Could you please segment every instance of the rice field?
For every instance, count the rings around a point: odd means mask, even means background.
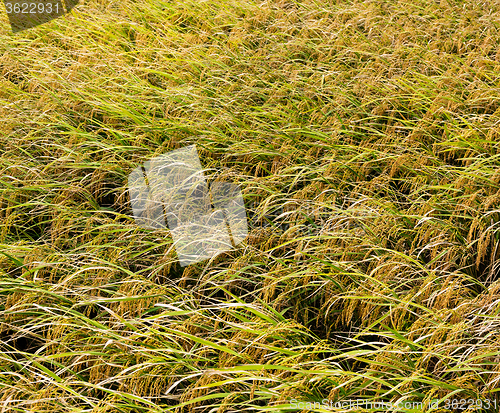
[[[145,413],[176,412],[498,412],[500,401],[500,6],[497,2],[462,0],[335,0],[86,0],[64,16],[29,30],[13,34],[2,5],[0,44],[0,412]],[[180,267],[168,229],[148,230],[135,225],[127,189],[127,174],[148,159],[195,143],[208,179],[225,179],[240,185],[250,222],[248,239],[234,249],[188,267]]]

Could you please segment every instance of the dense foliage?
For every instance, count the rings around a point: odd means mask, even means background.
[[[415,1],[244,0],[88,0],[65,16],[31,30],[13,34],[4,15],[0,35],[0,406],[4,412],[255,412],[330,411],[318,403],[357,400],[422,402],[411,411],[431,411],[431,400],[447,411],[446,400],[461,399],[489,402],[476,411],[494,412],[500,384],[500,231],[500,19],[498,3],[466,0]],[[210,179],[227,179],[240,185],[253,222],[249,237],[237,249],[183,269],[179,266],[168,231],[139,229],[131,216],[126,179],[131,170],[153,156],[195,143]]]

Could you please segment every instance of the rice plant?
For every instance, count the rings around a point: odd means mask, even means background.
[[[13,34],[4,13],[0,30],[0,400],[1,412],[329,412],[389,411],[394,412],[497,412],[500,402],[500,223],[500,44],[499,5],[488,1],[276,0],[123,0],[119,2],[87,0],[59,19]],[[179,265],[168,229],[148,230],[134,224],[127,189],[127,175],[137,166],[157,155],[195,143],[208,176],[229,179],[241,188],[251,221],[249,237],[237,248],[184,268]]]

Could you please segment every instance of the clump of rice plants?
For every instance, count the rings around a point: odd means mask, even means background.
[[[497,411],[500,374],[500,264],[500,118],[498,5],[492,2],[456,1],[381,1],[125,0],[118,2],[89,0],[76,7],[70,14],[30,30],[12,35],[5,15],[0,30],[0,405],[5,412],[171,412],[432,411]],[[127,174],[147,159],[195,143],[207,174],[216,173],[240,185],[253,223],[248,238],[235,249],[184,268],[179,265],[168,230],[144,230],[133,223],[127,191]],[[387,404],[379,408],[341,404],[360,400]],[[412,411],[404,407],[404,402],[416,403]]]

